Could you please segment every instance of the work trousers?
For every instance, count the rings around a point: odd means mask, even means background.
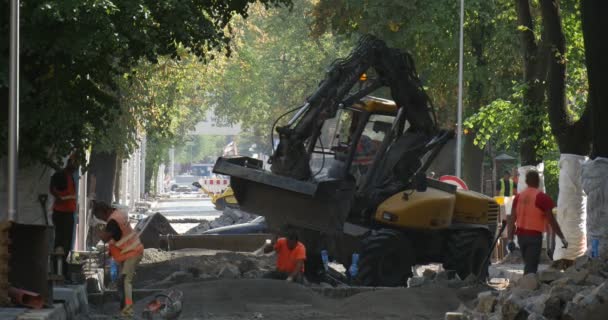
[[[71,251],[72,247],[74,228],[74,220],[75,220],[73,212],[67,212],[53,211],[52,218],[53,223],[55,231],[55,242],[54,246],[55,250],[59,247],[63,248],[64,253],[63,260],[62,274],[66,280],[67,278],[68,266],[67,261],[68,253]]]
[[[523,261],[524,259],[524,274],[533,273],[537,273],[538,267],[540,261],[540,257],[542,249],[542,234],[537,235],[517,235],[518,243],[521,250]]]
[[[120,272],[120,276],[118,286],[118,290],[119,296],[121,300],[121,309],[124,309],[125,306],[133,304],[133,298],[132,294],[133,290],[133,280],[136,273],[136,269],[142,259],[142,255],[132,257],[120,263],[119,264]]]

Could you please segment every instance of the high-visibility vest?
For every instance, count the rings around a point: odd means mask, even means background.
[[[541,232],[541,233],[545,231],[547,220],[544,212],[536,206],[536,198],[540,191],[535,188],[528,187],[527,189],[520,193],[519,192],[516,208],[516,224],[517,228]]]
[[[109,241],[109,246],[110,254],[115,261],[122,262],[132,257],[142,255],[144,248],[140,241],[138,233],[133,230],[129,223],[127,214],[119,210],[114,210],[108,221],[114,220],[118,225],[121,231],[121,239],[117,241],[113,240],[113,239]]]
[[[500,187],[498,196],[504,197],[506,188],[504,179],[500,179]],[[510,197],[511,196],[515,194],[513,186],[513,180],[509,179],[509,183],[511,191]]]
[[[76,199],[69,199],[63,200],[56,198],[53,204],[53,210],[59,212],[73,213],[76,211],[77,207]],[[56,190],[59,195],[63,197],[68,196],[74,196],[76,195],[74,179],[73,179],[72,175],[67,173],[64,170],[63,173],[67,181],[67,185],[66,189],[62,191]]]

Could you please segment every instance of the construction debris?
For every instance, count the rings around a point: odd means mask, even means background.
[[[480,293],[477,297],[475,307],[464,311],[465,319],[502,319],[506,320],[525,319],[606,319],[608,315],[608,259],[591,259],[586,256],[577,259],[573,265],[564,271],[551,268],[541,271],[537,274],[528,274],[505,290],[499,291],[488,291]]]
[[[145,248],[159,248],[161,243],[161,237],[165,235],[175,235],[179,234],[175,231],[166,217],[159,213],[156,213],[148,217],[139,221],[134,229],[139,232],[139,237],[141,241]]]
[[[197,226],[189,230],[184,234],[189,235],[193,235],[200,234],[205,231],[216,228],[226,226],[248,222],[256,218],[257,216],[238,209],[230,208],[226,208],[220,216],[211,221],[203,221]]]

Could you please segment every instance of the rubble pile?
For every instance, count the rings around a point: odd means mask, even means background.
[[[527,274],[518,281],[510,285],[506,290],[498,291],[486,291],[478,294],[474,309],[466,309],[462,311],[464,318],[473,319],[501,319],[508,320],[531,319],[562,319],[566,320],[583,319],[608,319],[608,259],[594,259],[584,256],[577,259],[572,266],[563,271],[552,268],[545,269],[537,274]]]
[[[275,259],[273,255],[255,255],[246,253],[224,252],[213,252],[209,250],[190,250],[166,252],[154,249],[145,249],[142,262],[138,268],[138,273],[135,279],[136,287],[145,288],[167,288],[181,283],[201,280],[228,279],[238,279],[243,278],[248,279],[261,278],[264,273],[274,269]]]
[[[439,286],[453,288],[460,288],[472,285],[478,282],[476,277],[472,275],[463,280],[452,270],[442,271],[436,271],[428,269],[422,273],[422,276],[414,276],[409,278],[407,282],[407,287],[410,288],[430,286]]]
[[[189,235],[193,235],[200,234],[205,231],[216,228],[236,224],[245,223],[250,221],[257,217],[257,216],[238,209],[226,208],[221,215],[212,221],[203,221],[197,226],[189,230],[184,234]]]

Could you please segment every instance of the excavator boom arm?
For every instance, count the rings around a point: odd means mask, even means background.
[[[381,87],[389,87],[394,100],[399,108],[403,108],[406,120],[410,123],[409,131],[423,133],[431,135],[437,132],[436,120],[430,101],[423,88],[417,75],[413,61],[409,53],[387,47],[384,42],[372,36],[364,36],[348,57],[336,60],[330,67],[326,77],[315,91],[286,126],[276,127],[279,138],[279,144],[271,158],[271,171],[276,174],[303,180],[309,179],[311,175],[309,164],[310,156],[325,120],[335,117],[339,108],[347,107],[364,96]],[[351,90],[369,69],[373,69],[378,76],[357,92],[351,94]]]

